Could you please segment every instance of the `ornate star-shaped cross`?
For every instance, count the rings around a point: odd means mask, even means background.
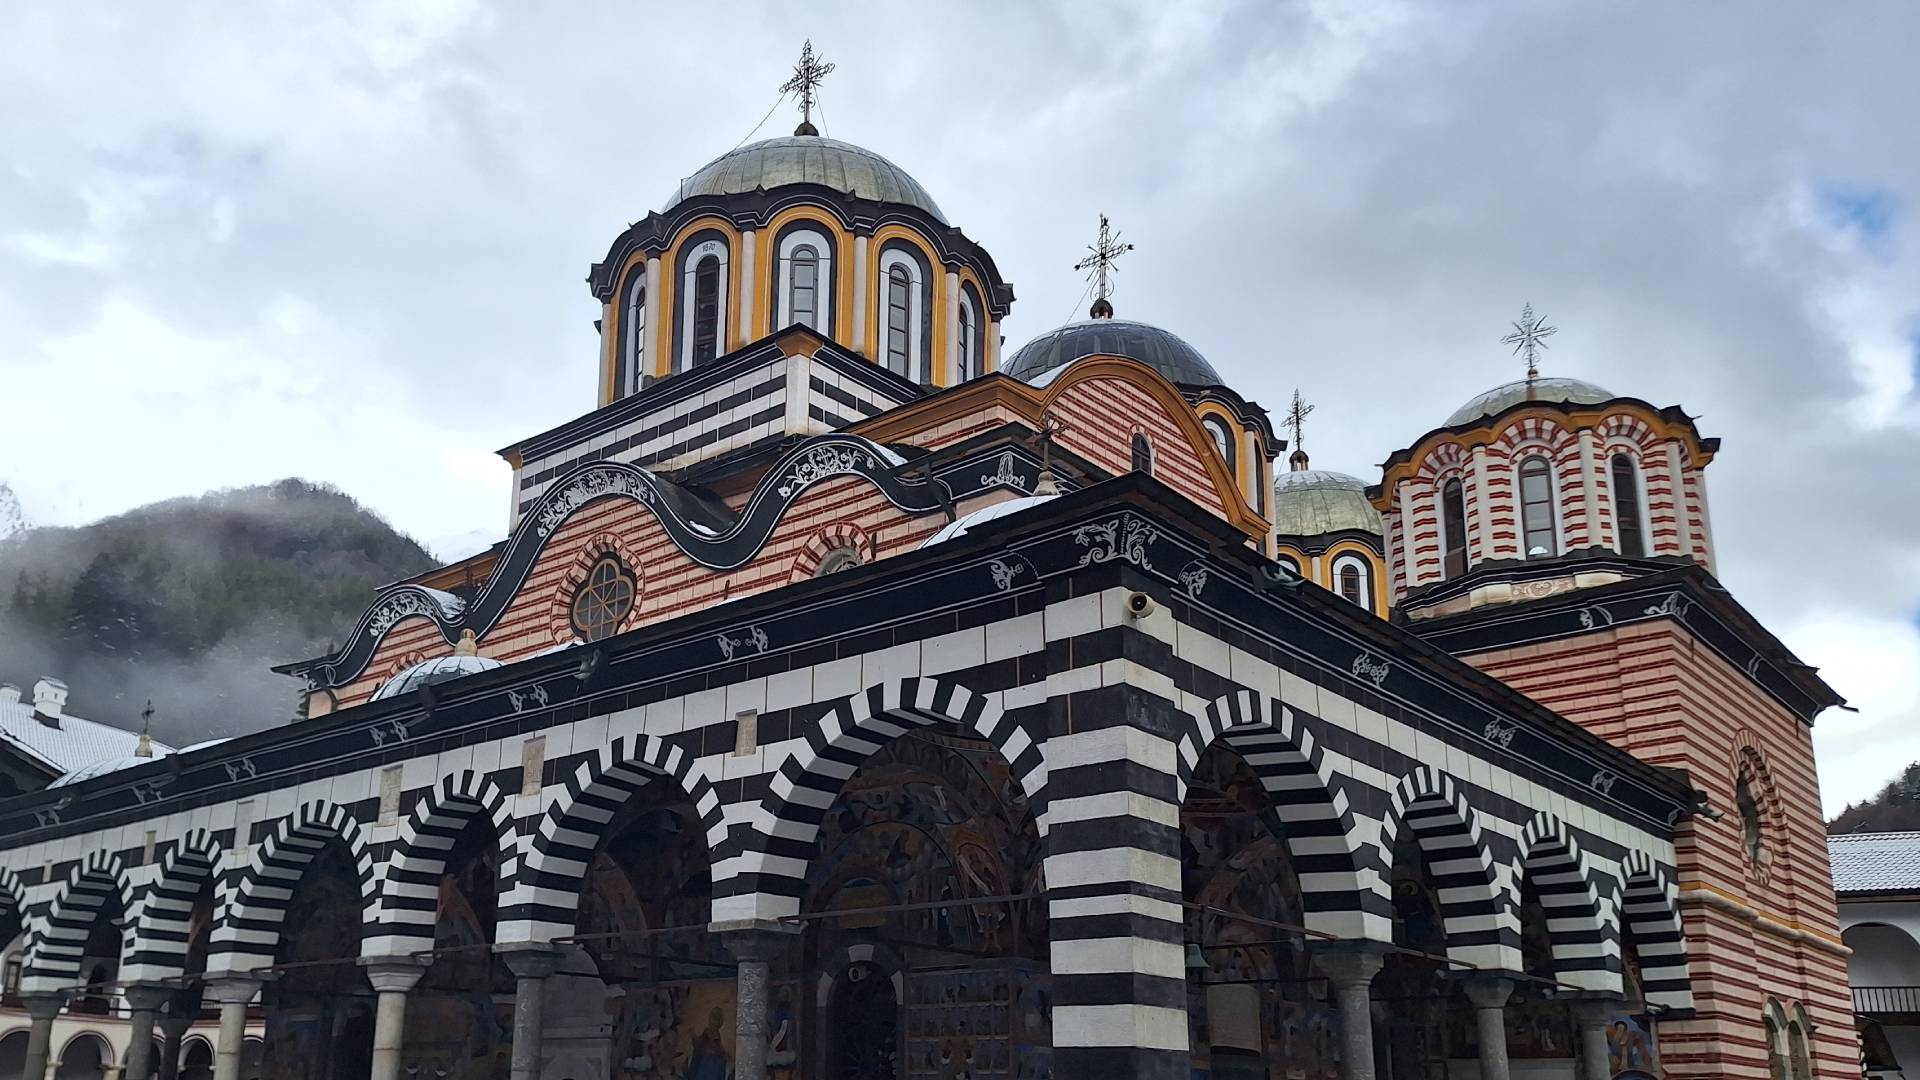
[[[835,67],[833,63],[819,61],[812,49],[810,39],[804,43],[800,61],[795,65],[792,77],[779,88],[784,93],[798,92],[803,111],[803,124],[796,130],[796,134],[817,134],[810,120],[811,109],[814,102],[815,90]]]
[[[1513,324],[1514,331],[1503,337],[1500,342],[1514,346],[1514,355],[1524,355],[1527,363],[1526,381],[1530,384],[1538,378],[1537,355],[1546,349],[1545,339],[1557,333],[1557,327],[1545,325],[1544,318],[1535,314],[1529,302],[1523,306],[1522,318]]]
[[[1112,291],[1110,275],[1116,271],[1114,264],[1119,257],[1134,248],[1133,243],[1121,243],[1118,232],[1111,232],[1107,215],[1101,214],[1099,218],[1099,230],[1097,243],[1088,245],[1089,255],[1074,264],[1074,270],[1087,272],[1094,285],[1095,299],[1091,313],[1096,317],[1110,317],[1112,310],[1109,298]]]
[[[1303,448],[1303,429],[1305,418],[1313,411],[1314,406],[1305,402],[1297,387],[1294,392],[1290,409],[1283,423],[1291,430],[1293,447],[1298,450]]]

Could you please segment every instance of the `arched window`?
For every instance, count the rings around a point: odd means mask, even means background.
[[[629,290],[624,315],[623,365],[621,395],[635,393],[640,387],[642,378],[645,374],[646,332],[646,274],[643,264],[636,268]]]
[[[1523,550],[1527,558],[1546,557],[1558,554],[1554,507],[1553,502],[1554,493],[1550,467],[1545,458],[1534,456],[1523,460],[1519,470],[1521,510],[1523,533]]]
[[[963,286],[959,300],[957,313],[958,321],[957,333],[958,355],[955,361],[955,384],[965,382],[983,374],[983,361],[981,345],[982,330],[977,306],[970,289]]]
[[[930,382],[929,354],[931,338],[929,284],[932,273],[916,250],[903,244],[886,247],[881,256],[882,284],[882,351],[885,366],[895,373],[920,383]]]
[[[1333,564],[1333,575],[1335,590],[1341,597],[1368,611],[1372,611],[1373,588],[1371,568],[1367,560],[1356,554],[1348,553],[1337,557]]]
[[[1279,554],[1274,557],[1276,562],[1287,569],[1293,576],[1298,577],[1302,574],[1301,567],[1297,559],[1290,555],[1284,554]]]
[[[1131,471],[1153,475],[1153,452],[1150,440],[1143,432],[1134,432],[1131,441]]]
[[[728,307],[728,242],[716,233],[708,236],[684,247],[678,258],[679,292],[675,315],[675,371],[684,371],[713,361],[725,350]]]
[[[1766,857],[1763,819],[1758,801],[1754,793],[1749,776],[1743,773],[1738,779],[1735,794],[1736,809],[1739,815],[1742,832],[1743,847],[1751,864],[1757,869],[1763,865]]]
[[[1769,1001],[1765,1018],[1765,1027],[1768,1047],[1770,1080],[1789,1080],[1785,1043],[1785,1034],[1780,1023],[1773,1014],[1778,1008],[1777,1002]]]
[[[856,548],[849,546],[842,546],[829,551],[822,559],[814,574],[815,578],[855,569],[861,565],[861,556]]]
[[[1235,437],[1224,420],[1217,416],[1210,415],[1203,418],[1203,425],[1212,439],[1230,474],[1234,473],[1236,468]]]
[[[1639,470],[1633,456],[1622,452],[1613,455],[1610,462],[1610,472],[1620,555],[1635,558],[1646,557],[1647,549]]]
[[[1441,494],[1443,524],[1444,576],[1449,579],[1464,576],[1468,567],[1468,552],[1466,518],[1464,507],[1464,488],[1458,478],[1446,481]]]
[[[832,331],[833,285],[833,250],[831,241],[825,233],[802,223],[782,232],[778,241],[774,286],[777,309],[775,316],[776,329],[799,323],[829,336]]]
[[[608,554],[597,560],[577,589],[571,607],[571,628],[581,641],[592,642],[609,637],[618,632],[622,623],[634,608],[638,585],[633,575],[616,555]]]
[[[1807,1029],[1797,1016],[1788,1022],[1788,1038],[1791,1074],[1792,1080],[1813,1080],[1810,1058]]]

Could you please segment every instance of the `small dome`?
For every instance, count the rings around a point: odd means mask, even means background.
[[[697,196],[738,194],[796,184],[815,184],[857,197],[919,208],[944,226],[946,219],[928,192],[910,175],[876,153],[854,145],[819,136],[797,135],[765,140],[737,148],[705,165],[681,183],[665,209]]]
[[[1530,386],[1526,380],[1518,380],[1498,386],[1473,398],[1450,415],[1443,426],[1453,427],[1482,418],[1496,415],[1515,405],[1528,400],[1559,403],[1594,404],[1613,399],[1616,395],[1592,383],[1570,378],[1537,378]]]
[[[1061,368],[1082,357],[1099,354],[1123,356],[1145,363],[1177,385],[1214,386],[1225,385],[1215,369],[1198,350],[1172,332],[1137,321],[1097,318],[1071,323],[1035,337],[1020,348],[1001,368],[1004,373],[1038,385],[1046,374]]]
[[[1302,469],[1281,474],[1275,481],[1273,511],[1277,534],[1284,536],[1314,536],[1348,530],[1358,530],[1377,535],[1383,535],[1382,517],[1365,496],[1366,483],[1357,477],[1335,471]]]
[[[155,756],[138,756],[132,755],[95,761],[66,773],[50,782],[48,787],[62,787],[154,762],[165,756],[166,752],[156,751]]]
[[[399,696],[422,686],[441,684],[472,674],[502,667],[501,661],[475,655],[455,655],[422,661],[400,672],[381,685],[374,693],[371,700],[381,700]]]
[[[922,549],[962,537],[971,529],[992,521],[1053,500],[1058,495],[1034,495],[1007,500],[961,516],[922,542]]]

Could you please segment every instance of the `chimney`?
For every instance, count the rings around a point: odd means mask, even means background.
[[[16,705],[20,701],[21,693],[20,687],[10,684],[0,684],[0,706]]]
[[[63,681],[47,676],[36,682],[33,688],[33,701],[36,718],[46,725],[57,728],[68,696],[68,687]]]

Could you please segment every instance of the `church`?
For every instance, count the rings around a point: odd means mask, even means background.
[[[1204,356],[1175,332],[1117,314],[1106,274],[1126,247],[1101,219],[1089,316],[1001,349],[1016,293],[994,258],[911,175],[875,151],[822,136],[810,120],[822,65],[807,48],[794,76],[802,124],[709,161],[612,242],[587,276],[600,327],[596,409],[499,451],[512,470],[506,538],[484,553],[379,591],[333,652],[285,664],[306,700],[299,722],[106,771],[0,803],[0,919],[27,942],[0,1033],[0,1070],[63,1077],[54,1021],[78,1001],[108,998],[133,1029],[121,1077],[178,1077],[180,1018],[217,1017],[216,1080],[654,1080],[955,1080],[1855,1077],[1860,1071],[1809,732],[1841,699],[1717,580],[1706,471],[1722,448],[1683,410],[1536,370],[1550,326],[1528,309],[1509,338],[1528,375],[1468,399],[1360,478],[1314,469],[1301,445],[1310,408],[1297,394],[1281,423],[1231,386],[1236,358]]]

